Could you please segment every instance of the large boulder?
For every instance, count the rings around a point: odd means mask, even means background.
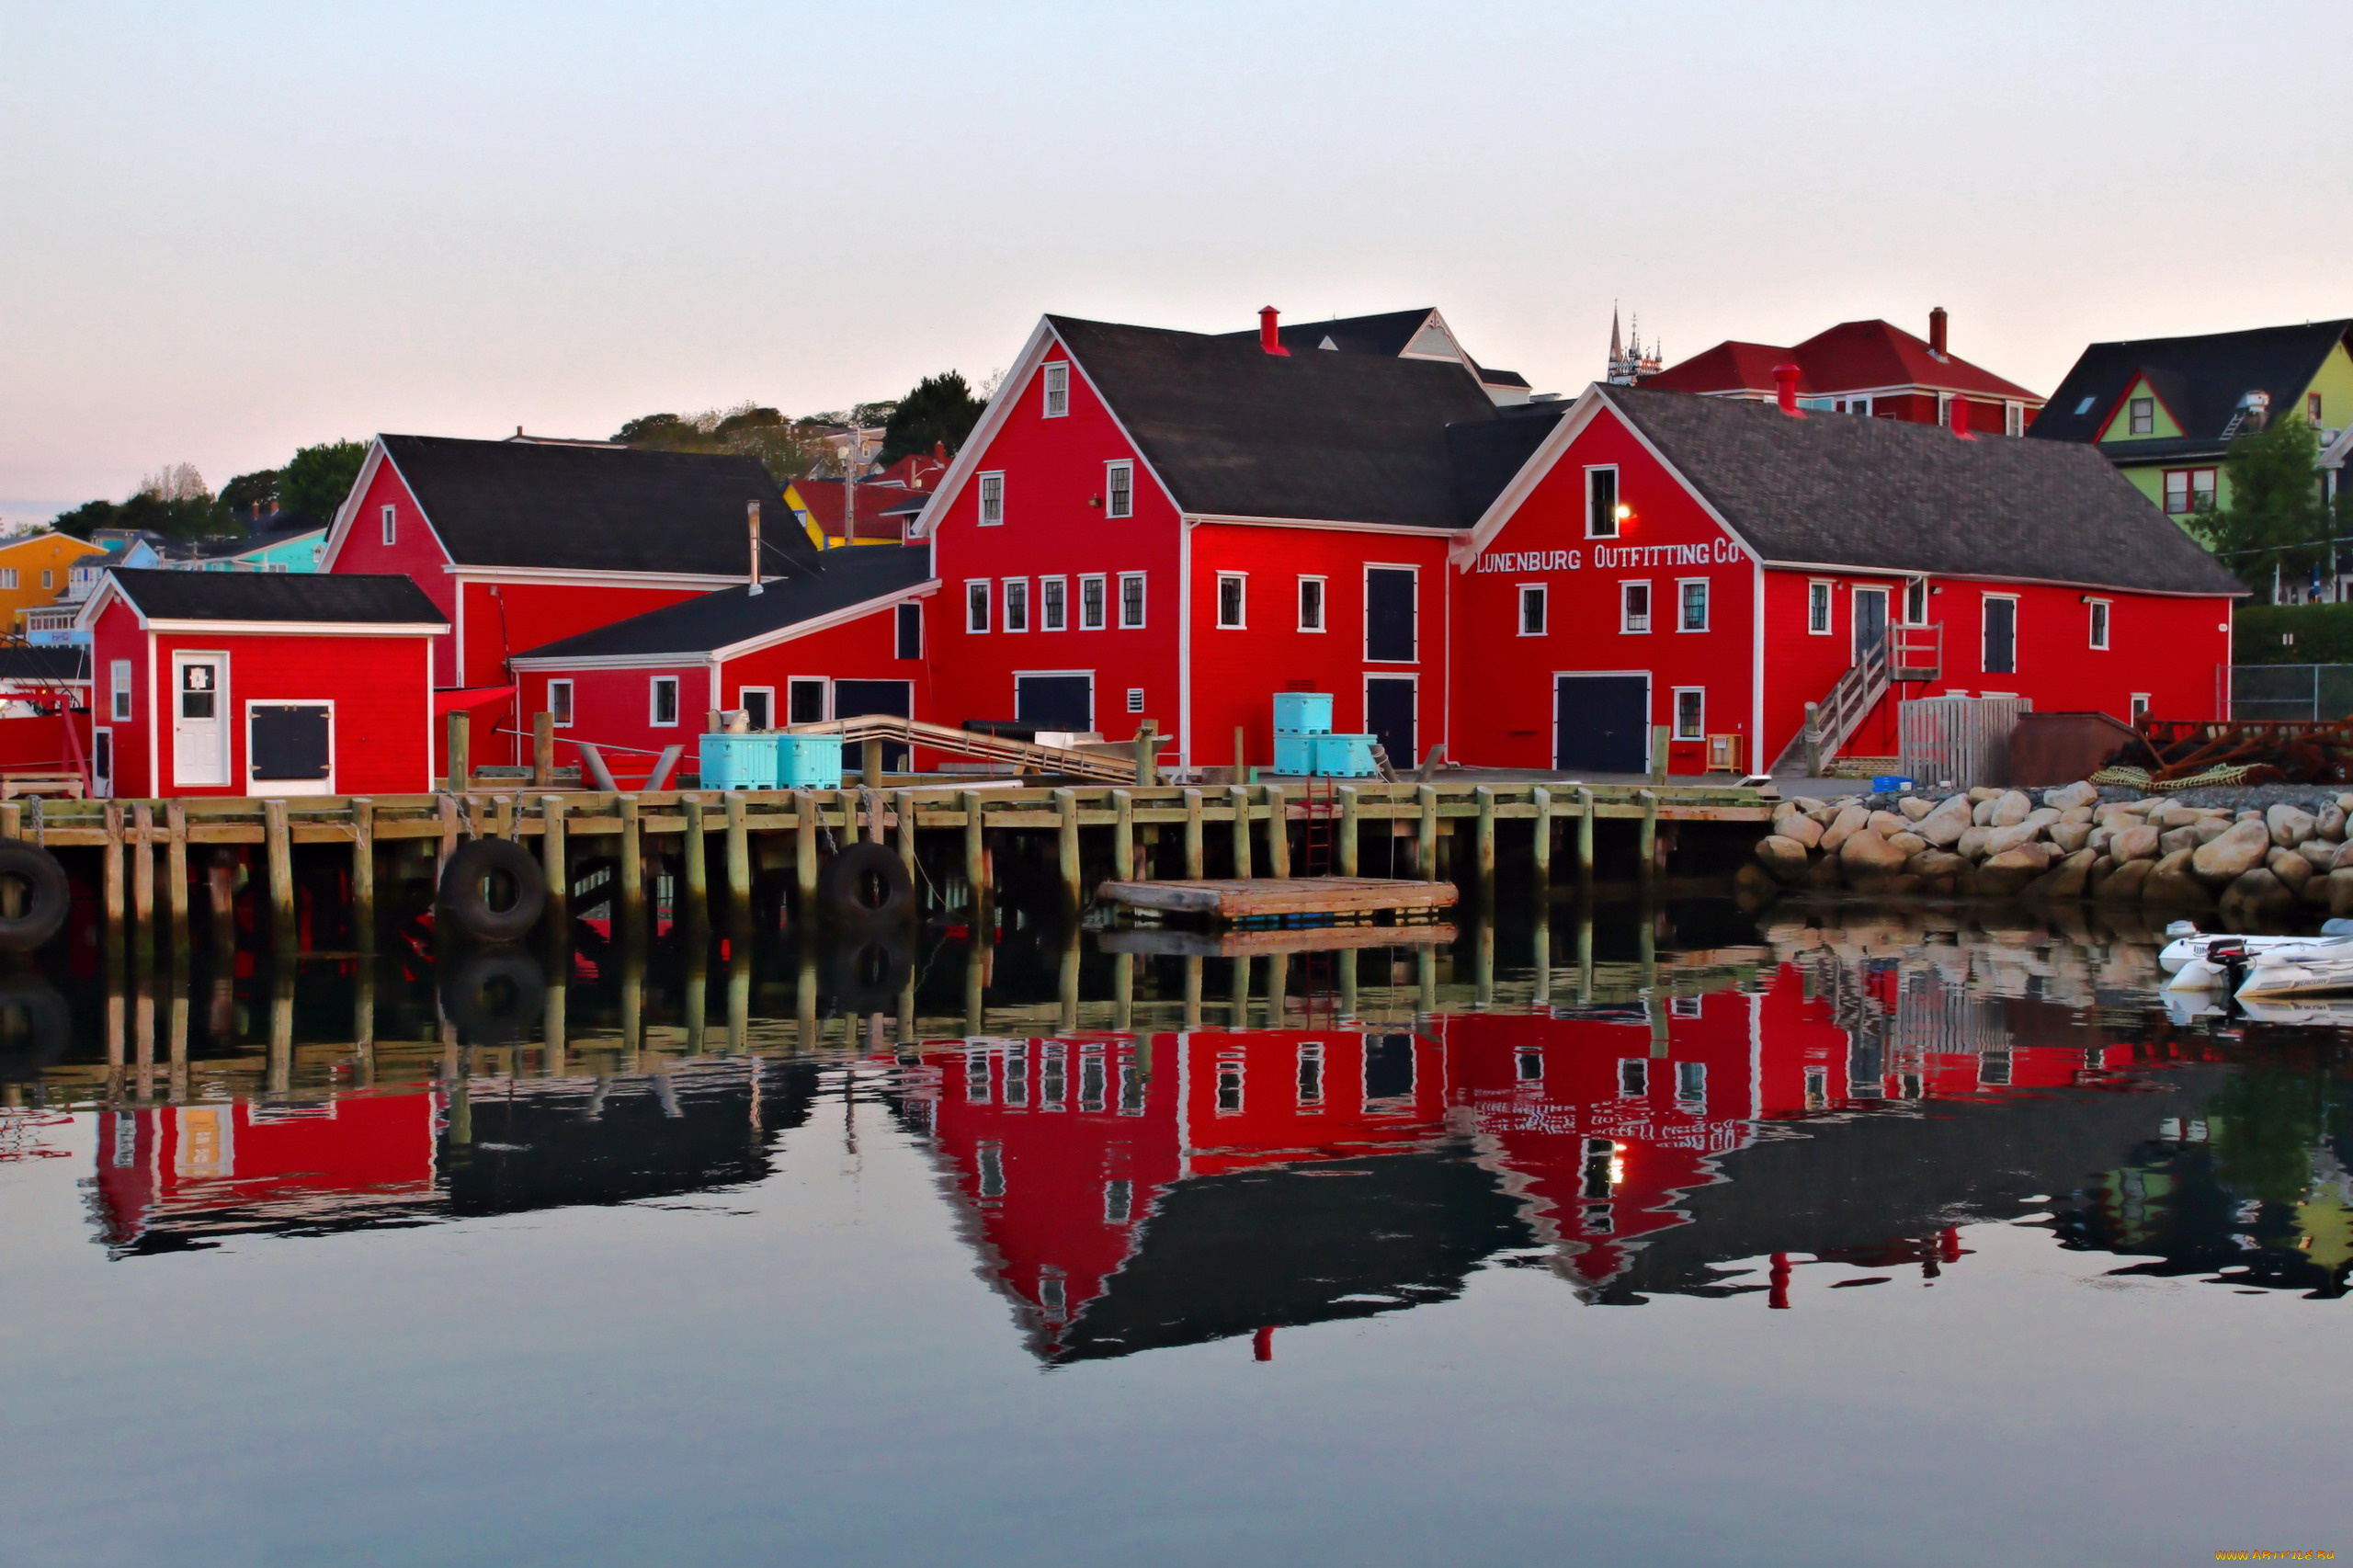
[[[2314,874],[2312,862],[2294,849],[2275,848],[2266,863],[2268,868],[2277,879],[2293,893],[2301,893],[2304,885]]]
[[[2144,903],[2185,910],[2197,910],[2211,906],[2211,894],[2206,884],[2192,872],[2190,862],[2194,850],[2181,849],[2169,853],[2155,862],[2142,887]]]
[[[2336,858],[2344,846],[2324,838],[2313,838],[2297,846],[2297,852],[2310,862],[2315,870],[2324,875],[2334,867]]]
[[[2353,868],[2353,840],[2348,840],[2346,844],[2338,848],[2330,865],[2331,870]]]
[[[2316,818],[2316,831],[2322,838],[2329,840],[2343,840],[2348,813],[2341,807],[2332,802],[2322,808]]]
[[[2098,886],[2096,892],[2097,901],[2105,903],[2136,903],[2142,896],[2145,881],[2157,862],[2143,858],[2121,862]]]
[[[2023,791],[2014,790],[2004,793],[1995,802],[1987,824],[1998,827],[2014,825],[2024,821],[2035,808],[2031,798]]]
[[[1802,813],[1793,813],[1779,822],[1774,830],[1775,835],[1793,840],[1804,848],[1811,849],[1820,844],[1824,831],[1820,824]]]
[[[1999,787],[1980,786],[1973,787],[1967,791],[1967,798],[1972,804],[1997,800],[2006,791]]]
[[[1996,856],[2037,840],[2041,836],[2043,825],[2029,820],[2009,826],[1991,828],[1984,842],[1984,854],[1989,857]]]
[[[2327,877],[2328,897],[2328,908],[2332,917],[2342,918],[2353,915],[2353,869],[2339,869],[2330,872]]]
[[[2160,857],[2175,853],[2193,850],[2205,841],[2194,826],[2183,825],[2165,830],[2159,835],[2158,853]]]
[[[2154,859],[2159,854],[2159,831],[2154,828],[2143,825],[2127,828],[2115,834],[2109,841],[2109,852],[2120,862],[2141,859]]]
[[[1996,898],[2014,896],[2043,874],[2050,865],[2043,845],[2028,844],[1988,858],[1976,868],[1976,888],[1981,895]]]
[[[1804,879],[1811,858],[1806,846],[1791,837],[1777,833],[1760,838],[1755,852],[1757,861],[1780,881],[1794,884]]]
[[[1802,812],[1811,813],[1825,809],[1825,802],[1818,799],[1808,797],[1790,797],[1786,803]]]
[[[2262,864],[2273,846],[2268,827],[2261,820],[2237,823],[2194,850],[2189,863],[2193,873],[2211,887],[2224,887]]]
[[[1841,809],[1823,835],[1820,846],[1824,852],[1836,852],[1853,835],[1867,829],[1870,813],[1859,805],[1849,805]]]
[[[2088,822],[2074,823],[2061,822],[2051,824],[2047,831],[2050,839],[2063,853],[2071,855],[2087,846],[2094,831]]]
[[[1870,814],[1867,826],[1884,836],[1908,830],[1912,827],[1912,819],[1896,812],[1874,809]]]
[[[1847,835],[1837,851],[1842,869],[1850,881],[1859,883],[1894,876],[1904,869],[1907,857],[1877,831],[1868,827]]]
[[[1935,882],[1940,880],[1949,881],[1957,876],[1966,864],[1959,856],[1948,851],[1930,847],[1915,853],[1905,861],[1906,873],[1918,876],[1927,882]]]
[[[1929,847],[1926,839],[1909,830],[1885,835],[1889,844],[1902,852],[1908,858]]]
[[[2081,901],[2086,895],[2087,880],[2097,858],[2087,850],[2078,850],[2066,856],[2024,890],[2026,896],[2054,903]]]
[[[1981,824],[1972,826],[1962,832],[1953,847],[1964,858],[1972,861],[1983,858],[1986,851],[1987,841],[1996,830],[1989,826]]]
[[[2086,781],[2079,781],[2062,788],[2044,791],[2043,804],[2063,810],[2074,807],[2087,806],[2098,800],[2098,789]]]
[[[2292,915],[2295,905],[2294,896],[2269,869],[2258,867],[2243,873],[2225,889],[2219,902],[2221,917],[2226,926],[2242,928],[2271,924]]]
[[[1965,796],[1956,796],[1944,801],[1920,820],[1915,830],[1933,846],[1948,847],[1955,844],[1972,824],[1972,805]]]
[[[2235,824],[2233,818],[2218,813],[2200,818],[2189,826],[2200,844],[2211,842],[2225,834]],[[2263,826],[2260,814],[2254,814],[2244,820],[2250,821],[2256,826]],[[2266,839],[2268,843],[2268,835],[2267,827]]]
[[[2290,847],[2313,836],[2317,830],[2317,820],[2313,815],[2288,803],[2283,802],[2271,805],[2264,815],[2273,845],[2282,847]]]
[[[1898,811],[1911,822],[1916,823],[1924,819],[1936,809],[1936,802],[1920,797],[1907,796],[1898,801]]]

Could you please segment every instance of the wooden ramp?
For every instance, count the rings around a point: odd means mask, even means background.
[[[789,733],[839,734],[847,744],[879,740],[1100,782],[1133,784],[1138,775],[1132,755],[1124,757],[1101,752],[1054,747],[923,722],[894,715],[866,715],[832,721],[790,725]]]
[[[1108,881],[1097,887],[1097,901],[1137,910],[1194,916],[1227,923],[1292,920],[1309,917],[1366,918],[1378,914],[1437,910],[1453,905],[1460,895],[1451,882],[1343,877],[1310,878]]]
[[[1097,939],[1103,951],[1200,958],[1233,958],[1386,948],[1450,945],[1459,938],[1459,929],[1451,924],[1418,923],[1384,925],[1355,924],[1216,930],[1157,927],[1114,929],[1098,932]]]

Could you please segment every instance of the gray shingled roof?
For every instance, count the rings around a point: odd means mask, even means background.
[[[90,649],[87,644],[30,644],[0,647],[0,680],[79,682],[89,679]]]
[[[363,624],[446,624],[446,616],[410,577],[397,574],[222,574],[176,570],[116,568],[108,573],[139,610],[148,618],[174,620],[331,622]]]
[[[1404,524],[1447,529],[1460,525],[1446,426],[1496,418],[1496,408],[1458,363],[1393,358],[1369,353],[1263,353],[1255,336],[1226,337],[1058,317],[1047,318],[1187,513]]]
[[[457,564],[743,576],[747,563],[746,502],[762,502],[764,546],[799,560],[815,555],[775,484],[756,459],[608,447],[388,435],[380,438]]]
[[[2091,447],[1988,436],[1964,440],[1939,426],[1831,414],[1794,419],[1772,404],[1610,385],[1598,389],[1768,562],[2038,581],[2130,590],[2224,595],[2245,592],[2236,579],[2159,510]]]
[[[2338,320],[2215,334],[2089,345],[2029,430],[2037,441],[2092,442],[2135,380],[2145,372],[2157,394],[2184,429],[2182,438],[2110,441],[2103,448],[2113,460],[2158,460],[2219,452],[2241,399],[2250,390],[2268,392],[2274,416],[2295,412],[2288,403],[2305,391],[2334,347],[2353,333],[2353,320]]]
[[[721,589],[518,653],[517,660],[610,657],[676,653],[697,656],[843,609],[903,593],[929,580],[929,550],[891,545],[842,547],[819,553],[812,564],[795,568],[790,575],[765,581],[761,594],[752,595],[746,585]]]

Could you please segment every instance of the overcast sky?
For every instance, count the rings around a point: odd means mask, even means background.
[[[1727,336],[1789,343],[1839,320],[1881,315],[1915,332],[1944,304],[1957,353],[2046,392],[2086,342],[2353,314],[2353,112],[2342,80],[2347,14],[2325,5],[180,5],[0,0],[0,514],[14,518],[131,490],[143,472],[185,460],[215,485],[311,442],[390,430],[494,437],[514,430],[604,437],[630,415],[760,401],[793,413],[897,395],[926,372],[1003,367],[1042,311],[1202,330],[1245,329],[1268,302],[1292,319],[1438,304],[1478,358],[1569,393],[1599,375],[1614,299],[1678,358]]]

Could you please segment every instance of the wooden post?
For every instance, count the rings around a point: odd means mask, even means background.
[[[455,852],[459,832],[458,806],[454,797],[444,795],[437,803],[438,819],[441,826],[438,853],[436,864],[437,885],[441,871],[449,857]]]
[[[1495,846],[1495,792],[1491,787],[1481,785],[1474,790],[1474,799],[1477,811],[1475,849],[1478,877],[1483,893],[1492,895],[1496,867]]]
[[[1205,959],[1189,954],[1183,960],[1184,971],[1183,1012],[1184,1027],[1188,1030],[1199,1029],[1202,1020],[1201,1010]]]
[[[869,738],[863,742],[861,749],[861,782],[868,788],[879,790],[882,787],[884,742],[879,738]]]
[[[1112,1027],[1115,1031],[1124,1032],[1132,1028],[1135,955],[1122,953],[1113,955],[1114,1008]]]
[[[1495,943],[1495,921],[1483,918],[1478,923],[1475,943],[1474,1003],[1482,1009],[1493,1006],[1494,1001]]]
[[[0,836],[13,840],[22,836],[21,822],[23,808],[21,801],[9,801],[0,803]]]
[[[699,1057],[709,1051],[707,1022],[709,979],[707,969],[710,950],[708,943],[698,941],[688,947],[683,981],[683,1008],[687,1054]],[[703,920],[702,904],[698,898],[689,917],[699,924]],[[699,801],[689,809],[699,818]],[[697,830],[689,827],[690,838]]]
[[[725,869],[731,925],[741,926],[748,926],[751,914],[752,875],[745,800],[740,792],[730,790],[725,797]]]
[[[1245,757],[1245,727],[1237,724],[1234,728],[1233,777],[1232,782],[1238,786],[1248,782]]]
[[[1237,879],[1249,880],[1252,876],[1251,816],[1250,791],[1246,786],[1237,783],[1231,787],[1229,793],[1233,816],[1233,874]],[[1237,742],[1241,733],[1237,727]]]
[[[1356,949],[1343,949],[1334,955],[1336,975],[1339,997],[1339,1012],[1343,1019],[1353,1020],[1359,1015],[1359,952]]]
[[[1083,906],[1086,901],[1081,866],[1078,811],[1074,789],[1062,788],[1052,791],[1058,817],[1058,866],[1064,899],[1073,910]]]
[[[752,943],[739,940],[731,943],[729,953],[728,993],[728,1034],[731,1051],[738,1055],[747,1051],[750,1017]]]
[[[462,793],[471,786],[470,735],[470,716],[464,710],[452,710],[448,716],[449,788],[452,793]]]
[[[1290,962],[1289,955],[1277,950],[1268,954],[1268,983],[1267,1001],[1266,1028],[1284,1028],[1287,1005],[1287,985]]]
[[[280,954],[291,956],[297,949],[295,902],[291,871],[291,849],[287,802],[281,799],[264,801],[268,893],[276,948]]]
[[[1338,876],[1354,878],[1359,875],[1359,830],[1358,791],[1355,787],[1344,786],[1337,789],[1339,802],[1338,837],[1336,846]]]
[[[1646,789],[1639,791],[1637,797],[1643,811],[1640,825],[1638,846],[1638,875],[1646,885],[1655,873],[1654,860],[1657,845],[1657,818],[1658,798],[1654,790]]]
[[[152,806],[141,800],[132,805],[131,893],[135,921],[133,941],[142,964],[152,962],[153,941],[154,890],[154,867],[152,834],[153,824]]]
[[[1290,862],[1287,798],[1283,787],[1269,785],[1264,790],[1267,810],[1267,828],[1269,876],[1278,879],[1288,879],[1290,874]]]
[[[897,838],[901,859],[908,873],[911,884],[919,890],[925,885],[918,877],[915,799],[913,790],[902,789],[893,794],[893,807],[897,821]]]
[[[214,846],[207,854],[208,903],[212,943],[217,961],[233,951],[236,942],[234,905],[237,852],[227,846]]]
[[[546,918],[548,929],[558,933],[569,927],[568,905],[572,884],[569,869],[565,826],[566,801],[560,795],[542,795],[540,804],[543,828],[542,849],[543,870],[547,885]]]
[[[1245,953],[1232,959],[1230,995],[1230,1028],[1237,1031],[1249,1028],[1249,1007],[1251,992],[1252,959]]]
[[[983,801],[979,791],[966,790],[961,792],[961,802],[965,817],[963,831],[963,867],[973,922],[978,922],[987,897]]]
[[[707,926],[709,916],[709,897],[705,813],[700,797],[688,797],[681,803],[684,822],[683,870],[688,904],[687,919],[699,928]]]
[[[364,953],[375,950],[375,870],[372,799],[354,798],[350,803],[354,832],[351,881],[353,904],[352,920],[358,949]]]
[[[632,927],[642,918],[644,908],[644,872],[642,837],[636,795],[621,794],[617,800],[620,826],[619,877],[621,917]]]
[[[1589,887],[1595,874],[1595,803],[1592,789],[1580,784],[1576,790],[1578,818],[1576,835],[1576,871],[1581,887]]]
[[[1539,892],[1540,898],[1549,892],[1551,878],[1552,828],[1551,793],[1544,786],[1531,787],[1531,801],[1535,813],[1532,863]]]
[[[1131,790],[1115,789],[1110,793],[1114,815],[1113,833],[1113,860],[1115,880],[1130,880],[1135,877],[1133,797]]]
[[[545,986],[542,1024],[543,1046],[541,1068],[544,1076],[560,1076],[566,1073],[567,1029],[565,1017],[567,989],[562,971],[551,961],[551,973]]]
[[[796,920],[813,924],[819,869],[817,841],[818,806],[816,791],[810,790],[795,791],[795,837],[797,903],[794,912]]]
[[[1551,965],[1550,922],[1551,906],[1549,900],[1540,900],[1536,906],[1531,936],[1531,956],[1534,973],[1532,1001],[1539,1006],[1550,1005],[1552,974]]]
[[[1809,702],[1804,705],[1803,725],[1802,730],[1803,762],[1808,778],[1821,778],[1823,762],[1823,741],[1818,703]]]
[[[1199,788],[1188,788],[1183,790],[1184,812],[1184,846],[1185,877],[1188,880],[1200,880],[1205,876],[1202,809],[1203,794]]]
[[[1156,737],[1154,721],[1142,720],[1134,738],[1134,764],[1137,788],[1151,788],[1156,786]]]
[[[1076,1032],[1079,1026],[1081,953],[1082,934],[1077,925],[1074,924],[1065,931],[1058,960],[1058,1032],[1066,1036]]]
[[[553,720],[551,712],[541,710],[533,715],[532,785],[539,790],[551,789],[554,783],[554,750]]]
[[[184,803],[175,801],[166,804],[166,898],[172,950],[176,954],[185,954],[189,945],[189,921],[188,831]]]
[[[1653,725],[1652,730],[1650,780],[1654,785],[1663,785],[1667,781],[1669,766],[1669,728],[1665,725]]]
[[[1419,811],[1418,835],[1416,848],[1416,874],[1425,881],[1436,881],[1438,873],[1438,791],[1435,786],[1423,784],[1416,787],[1415,794]]]
[[[1578,1002],[1580,1006],[1591,1004],[1595,982],[1595,960],[1594,949],[1595,926],[1593,906],[1589,898],[1580,900],[1577,917]]]
[[[988,970],[985,931],[975,920],[968,926],[965,952],[965,992],[964,1028],[968,1036],[983,1033],[984,1026],[984,996]]]
[[[102,883],[106,942],[111,953],[120,956],[125,912],[125,884],[122,806],[111,800],[101,809],[106,837],[102,852]]]

